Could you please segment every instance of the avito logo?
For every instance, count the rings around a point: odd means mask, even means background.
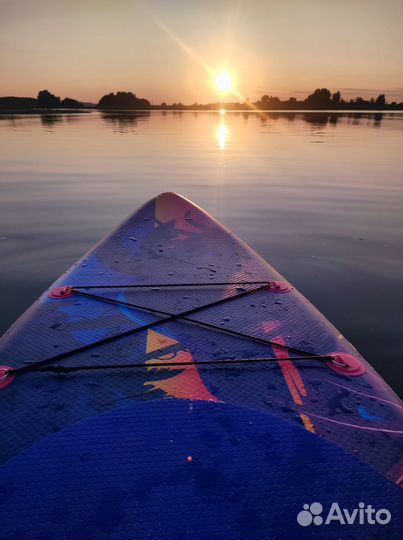
[[[391,520],[391,513],[386,509],[375,510],[370,504],[366,505],[363,501],[359,503],[357,508],[350,510],[346,508],[341,508],[337,502],[333,502],[326,516],[322,515],[324,510],[322,504],[318,502],[313,503],[303,505],[303,510],[298,513],[297,517],[297,521],[300,525],[305,527],[313,524],[318,526],[323,524],[327,525],[334,522],[337,522],[342,525],[351,525],[355,523],[362,525],[366,524],[373,525],[387,525]]]

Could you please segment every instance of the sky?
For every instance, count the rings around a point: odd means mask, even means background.
[[[46,88],[58,96],[96,102],[106,93],[119,90],[130,91],[155,103],[167,102],[204,103],[222,100],[212,82],[215,72],[225,69],[232,75],[238,96],[226,95],[226,101],[239,101],[239,96],[255,101],[264,94],[275,95],[283,99],[293,96],[300,100],[317,87],[327,87],[332,91],[341,90],[343,96],[349,98],[359,95],[368,98],[385,92],[388,99],[403,101],[403,17],[402,0],[112,0],[0,0],[0,95],[36,96],[39,90]]]

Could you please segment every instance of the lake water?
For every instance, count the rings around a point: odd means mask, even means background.
[[[104,114],[97,112],[75,114],[0,116],[0,274],[1,300],[0,333],[4,331],[33,301],[52,282],[93,244],[145,201],[163,191],[176,191],[196,202],[233,230],[274,266],[319,308],[371,363],[392,387],[401,395],[402,367],[401,311],[402,283],[402,114],[271,113],[263,116],[254,113],[184,112],[156,112],[148,114]]]

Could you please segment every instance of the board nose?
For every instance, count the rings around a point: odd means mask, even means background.
[[[190,200],[179,194],[172,192],[166,192],[158,195],[155,200],[155,218],[158,223],[166,223],[170,221],[174,221],[178,224],[181,223],[186,230],[192,229],[192,221],[202,223],[208,227],[213,225],[214,221],[209,215]]]

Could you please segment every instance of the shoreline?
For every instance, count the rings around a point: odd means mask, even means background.
[[[227,113],[276,114],[276,113],[299,114],[301,113],[306,114],[312,113],[343,114],[353,113],[366,114],[403,113],[403,108],[398,109],[394,108],[376,109],[263,109],[265,110],[247,108],[243,109],[219,108],[194,108],[190,107],[178,108],[169,108],[153,107],[146,109],[103,109],[95,108],[65,109],[55,109],[51,108],[45,109],[0,109],[0,115],[28,115],[32,114],[43,115],[58,114],[62,115],[75,114],[88,114],[94,112],[121,114],[137,113],[144,114],[155,112],[181,112],[206,112],[222,114]]]

